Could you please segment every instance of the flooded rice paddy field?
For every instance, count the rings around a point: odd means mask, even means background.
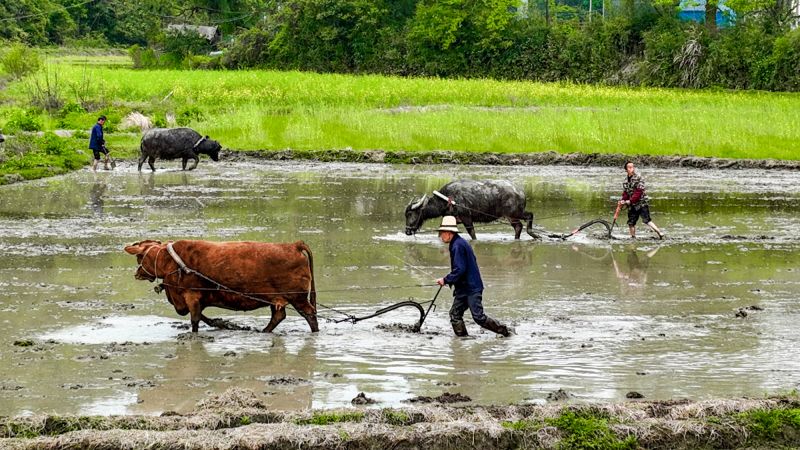
[[[800,321],[800,173],[775,171],[722,171],[644,168],[654,221],[669,235],[662,243],[640,226],[640,240],[628,240],[623,215],[611,241],[592,228],[566,241],[514,241],[511,227],[500,224],[479,227],[474,247],[487,285],[483,304],[490,315],[514,325],[517,334],[506,340],[482,331],[468,319],[469,339],[453,338],[447,315],[451,296],[443,291],[419,335],[406,330],[419,316],[408,308],[356,324],[321,321],[321,331],[315,335],[293,310],[273,334],[202,327],[196,337],[188,332],[189,320],[178,315],[151,283],[134,280],[135,258],[123,252],[123,245],[145,239],[188,239],[283,241],[304,240],[313,248],[319,304],[360,316],[404,299],[430,300],[436,291],[432,283],[450,268],[447,250],[432,231],[439,223],[426,223],[417,236],[405,236],[403,213],[407,202],[456,178],[508,179],[524,187],[539,228],[561,233],[596,217],[611,218],[624,173],[621,169],[561,167],[453,167],[203,161],[195,172],[183,173],[167,162],[154,174],[136,172],[135,167],[122,162],[115,172],[81,173],[0,188],[0,415],[39,413],[78,414],[151,414],[192,409],[197,400],[232,387],[251,388],[275,409],[343,407],[362,391],[383,406],[405,406],[411,397],[459,393],[479,404],[541,403],[561,388],[578,401],[624,400],[632,390],[650,399],[728,397],[786,391],[800,387],[797,325]],[[261,329],[268,323],[269,310],[240,313],[208,308],[206,315]],[[321,317],[342,318],[335,310],[320,308]]]

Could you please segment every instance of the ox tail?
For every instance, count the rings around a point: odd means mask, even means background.
[[[309,300],[315,311],[317,308],[315,283],[313,263],[313,255],[310,248],[302,241],[298,241],[298,250],[306,252],[308,259],[311,276],[311,282],[309,296]]]

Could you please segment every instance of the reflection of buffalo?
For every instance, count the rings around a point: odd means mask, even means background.
[[[527,223],[526,233],[535,238],[540,238],[532,230],[533,213],[525,211],[526,200],[524,192],[508,181],[484,181],[461,180],[450,182],[438,190],[439,195],[428,196],[424,195],[418,200],[411,200],[406,209],[406,234],[411,235],[417,232],[425,220],[453,214],[465,227],[470,236],[475,240],[474,223],[487,223],[503,219],[509,220],[515,231],[515,239],[519,239],[523,228],[522,221]],[[452,200],[452,205],[448,199]]]
[[[150,239],[125,247],[125,251],[137,257],[138,267],[134,278],[154,282],[160,277],[168,300],[180,315],[190,314],[193,333],[197,332],[200,320],[213,327],[214,322],[202,314],[203,309],[210,306],[239,311],[248,311],[269,306],[272,314],[270,322],[263,331],[270,332],[286,317],[285,307],[290,304],[305,318],[313,333],[318,331],[316,312],[316,293],[313,272],[313,258],[309,247],[300,240],[294,243],[218,242],[182,240],[167,244]]]
[[[187,162],[190,158],[195,162],[188,170],[193,170],[199,162],[199,154],[207,154],[213,161],[218,161],[221,145],[216,141],[210,139],[189,128],[176,128],[170,129],[156,128],[147,131],[142,138],[140,146],[140,157],[138,163],[138,168],[140,172],[145,159],[151,168],[155,172],[154,162],[156,158],[169,160],[181,158],[183,170],[187,170]]]

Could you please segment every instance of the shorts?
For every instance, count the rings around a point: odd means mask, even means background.
[[[628,214],[628,220],[627,222],[628,226],[635,226],[640,216],[644,224],[650,223],[651,219],[648,205],[644,205],[638,208],[629,207]]]
[[[106,155],[108,155],[108,150],[104,148],[100,149],[92,149],[95,161],[96,160],[100,160],[100,154],[102,153]]]

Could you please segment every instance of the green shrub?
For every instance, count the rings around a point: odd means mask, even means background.
[[[188,126],[190,123],[202,121],[205,117],[204,113],[196,106],[189,106],[178,113],[176,117],[176,121],[178,125],[183,126]]]
[[[10,114],[8,122],[6,124],[6,130],[11,132],[20,131],[34,132],[41,130],[43,126],[41,117],[35,110],[16,110]]]
[[[37,51],[22,44],[14,44],[0,56],[0,64],[5,72],[10,75],[13,79],[18,79],[35,72],[42,66],[42,61]]]
[[[775,40],[772,55],[773,70],[774,70],[772,89],[779,90],[800,91],[800,27],[780,37]]]
[[[718,31],[717,38],[709,40],[706,57],[703,65],[701,86],[716,86],[737,89],[766,89],[770,87],[773,77],[772,53],[774,38],[766,34],[759,27],[742,25]]]

